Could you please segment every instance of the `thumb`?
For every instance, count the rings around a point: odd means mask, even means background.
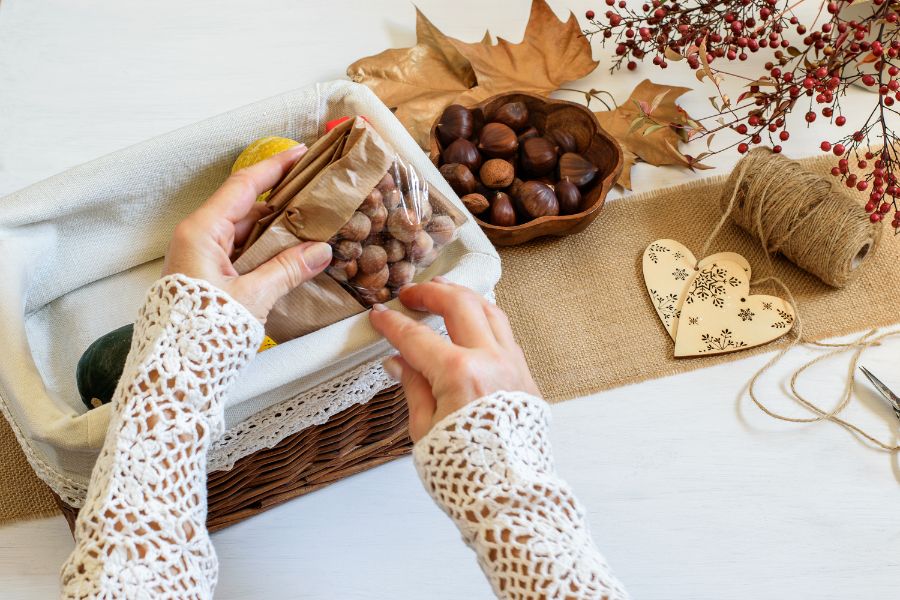
[[[252,271],[238,278],[241,286],[252,292],[261,308],[266,312],[283,296],[305,282],[310,280],[320,273],[330,264],[332,253],[330,245],[323,242],[305,242],[284,250]]]
[[[423,437],[430,431],[436,408],[436,401],[433,395],[431,386],[424,376],[410,366],[408,362],[401,357],[395,355],[384,360],[383,367],[389,375],[400,382],[406,395],[409,413],[409,429],[412,440],[416,442]]]

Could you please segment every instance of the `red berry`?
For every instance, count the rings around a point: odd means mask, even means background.
[[[782,146],[778,145],[776,145],[772,148],[772,152],[775,153],[780,153],[782,150]]]
[[[592,10],[587,10],[585,14],[586,19],[591,20],[595,19],[595,12]]]
[[[869,201],[865,206],[864,208],[866,212],[870,213],[874,211],[875,209],[875,203],[871,201]]]
[[[842,115],[835,118],[835,124],[838,126],[843,126],[846,122],[846,118]]]
[[[870,220],[872,223],[876,223],[880,221],[882,219],[882,215],[878,212],[874,212],[870,214]]]
[[[856,189],[860,191],[864,191],[866,190],[868,186],[868,182],[864,180],[860,181],[856,184]]]
[[[815,121],[816,117],[816,113],[810,111],[806,113],[805,118],[807,122],[811,123]]]
[[[749,148],[748,144],[741,142],[737,147],[738,152],[742,154],[747,152]]]
[[[867,86],[873,86],[876,82],[876,81],[875,77],[870,74],[867,74],[862,77],[862,82]]]
[[[837,156],[841,156],[845,153],[845,149],[844,145],[839,143],[833,146],[833,153]]]
[[[635,70],[637,67],[637,63],[634,61],[629,61],[626,66],[628,70]]]
[[[883,202],[879,208],[879,213],[880,211],[883,215],[884,214],[888,213],[891,208],[891,204],[886,202]]]
[[[827,141],[823,141],[820,145],[821,150],[827,152],[831,150],[831,143]]]
[[[790,135],[788,131],[784,130],[782,131],[781,131],[779,135],[779,139],[782,141],[786,141],[789,139]]]

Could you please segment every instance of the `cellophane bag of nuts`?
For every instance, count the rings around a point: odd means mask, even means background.
[[[358,117],[340,124],[317,141],[273,190],[266,201],[271,212],[257,223],[234,265],[240,274],[250,271],[285,249],[304,241],[326,241],[333,247],[333,261],[326,271],[282,298],[271,311],[266,324],[267,334],[279,343],[298,337],[363,311],[376,303],[389,301],[420,272],[435,262],[443,248],[452,242],[466,217],[387,144],[364,118]]]

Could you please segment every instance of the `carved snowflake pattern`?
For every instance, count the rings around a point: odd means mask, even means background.
[[[740,310],[738,314],[742,321],[752,321],[752,317],[756,315],[748,308],[745,308]]]

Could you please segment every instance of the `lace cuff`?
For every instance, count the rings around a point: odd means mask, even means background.
[[[113,400],[114,408],[105,442],[92,473],[88,494],[75,526],[76,546],[61,573],[64,598],[121,598],[144,597],[210,598],[217,578],[217,560],[206,529],[206,458],[210,440],[222,433],[224,396],[244,365],[254,356],[264,333],[261,324],[240,304],[207,282],[180,275],[164,276],[151,289],[137,319],[129,356]]]
[[[543,400],[521,392],[498,392],[468,405],[443,419],[414,447],[414,459],[417,470],[428,492],[459,528],[465,542],[476,552],[479,563],[498,597],[527,599],[550,598],[591,598],[626,599],[628,594],[615,578],[592,540],[583,509],[566,483],[556,475],[548,434],[550,419],[549,407]]]

